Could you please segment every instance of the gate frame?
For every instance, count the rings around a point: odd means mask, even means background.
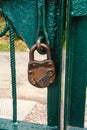
[[[47,27],[49,31],[51,29],[50,26],[50,24],[55,33],[54,37],[52,31],[50,35],[52,35],[54,38],[54,40],[50,41],[52,46],[54,47],[51,47],[52,54],[52,58],[54,61],[56,68],[56,79],[52,86],[48,88],[48,98],[47,102],[48,106],[47,107],[48,111],[47,116],[48,114],[48,124],[46,125],[35,124],[31,123],[21,122],[17,121],[17,108],[16,91],[16,77],[15,55],[14,38],[14,32],[16,32],[20,37],[20,30],[19,32],[16,30],[14,25],[15,21],[13,20],[9,11],[10,8],[15,7],[15,0],[11,1],[12,0],[6,1],[2,0],[2,10],[1,10],[5,17],[7,21],[8,25],[4,33],[2,31],[3,35],[8,31],[6,30],[10,30],[10,49],[11,65],[12,83],[12,88],[13,106],[13,121],[11,120],[4,119],[0,119],[0,129],[7,130],[26,130],[30,128],[32,130],[36,129],[39,130],[43,129],[44,130],[56,130],[60,129],[60,115],[61,97],[61,82],[62,64],[62,45],[64,41],[63,37],[64,31],[64,24],[65,26],[64,19],[65,9],[64,7],[65,1],[63,0],[60,1],[56,0],[57,1],[53,0],[47,1],[48,3],[48,12],[46,17],[48,24],[47,22]],[[52,18],[53,16],[50,14],[54,14],[54,22],[52,24],[50,21],[50,17]],[[20,3],[20,0],[18,0],[16,4],[21,3],[20,4],[23,2]],[[11,5],[13,1],[13,6],[11,6]],[[26,5],[28,6],[29,5],[25,3],[25,5]],[[18,9],[18,7],[16,7],[17,11]],[[54,27],[54,23],[55,21],[55,25]],[[29,12],[27,15],[30,14]],[[28,28],[29,27],[25,28],[28,29]],[[30,1],[25,1],[28,2]],[[42,0],[38,0],[40,1]],[[43,0],[42,1],[43,3]],[[36,14],[35,15],[36,17]],[[32,26],[32,23],[31,24]],[[26,31],[27,33],[27,30]],[[31,36],[31,33],[30,34]]]

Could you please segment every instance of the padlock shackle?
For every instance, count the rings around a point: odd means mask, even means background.
[[[42,48],[47,52],[47,59],[50,60],[51,60],[51,52],[49,46],[43,43],[41,43]],[[34,45],[33,46],[30,50],[29,54],[30,60],[29,58],[30,62],[33,61],[34,61],[34,51],[37,50],[37,45],[36,44]]]

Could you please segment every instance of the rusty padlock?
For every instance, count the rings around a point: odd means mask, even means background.
[[[41,44],[41,47],[46,51],[47,55],[47,59],[46,59],[42,61],[40,61],[34,60],[34,53],[36,49],[37,51],[37,45],[35,44],[30,50],[30,55],[29,53],[30,60],[28,64],[28,79],[31,84],[39,88],[43,88],[47,87],[51,84],[52,84],[55,78],[55,68],[54,63],[51,59],[51,53],[49,48],[48,45],[44,44]]]

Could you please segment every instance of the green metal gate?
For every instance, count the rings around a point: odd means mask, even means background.
[[[85,106],[86,95],[87,79],[87,34],[87,1],[85,0],[68,0],[67,18],[67,34],[66,38],[67,48],[66,53],[67,51],[66,58],[66,75],[65,92],[65,126],[72,126],[72,130],[75,127],[84,127]]]
[[[79,129],[83,127],[84,125],[85,100],[86,95],[87,77],[87,42],[86,44],[87,38],[87,1],[85,0],[49,0],[2,0],[1,4],[0,13],[4,15],[6,22],[6,26],[2,32],[0,32],[0,36],[3,36],[9,29],[10,35],[10,61],[11,65],[12,83],[13,110],[13,120],[1,119],[0,120],[0,130],[59,130],[59,129],[63,130],[63,128],[60,124],[64,119],[64,125],[63,123],[64,129]],[[47,113],[48,121],[47,126],[38,124],[35,124],[23,122],[19,122],[17,119],[17,113],[16,80],[16,74],[15,57],[14,36],[14,32],[15,32],[22,38],[29,48],[31,48],[35,43],[38,38],[41,34],[45,35],[51,49],[52,54],[52,58],[55,64],[56,70],[56,78],[54,82],[51,86],[52,87],[48,87],[47,109]],[[62,94],[61,96],[62,85],[61,80],[62,82],[62,52],[65,41],[66,43],[66,56],[65,87],[64,114],[64,118],[60,116],[61,110],[61,100]],[[42,20],[41,17],[41,13],[42,15]]]

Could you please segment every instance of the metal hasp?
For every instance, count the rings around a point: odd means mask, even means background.
[[[60,114],[61,94],[61,83],[62,63],[62,48],[64,29],[64,12],[65,14],[64,7],[64,0],[2,0],[2,11],[4,15],[7,20],[9,27],[8,25],[8,30],[10,30],[10,41],[11,49],[10,47],[11,61],[12,83],[13,106],[13,122],[8,120],[4,120],[0,119],[0,129],[7,129],[12,130],[12,129],[16,130],[32,129],[30,128],[37,130],[41,129],[58,130],[60,127]],[[38,125],[34,126],[34,124],[29,125],[25,123],[21,122],[18,122],[17,124],[17,109],[16,90],[16,74],[15,57],[14,38],[14,32],[16,32],[25,42],[28,46],[30,49],[36,42],[38,30],[38,17],[39,19],[38,12],[38,6],[45,6],[45,21],[46,29],[49,41],[49,45],[51,49],[51,54],[53,62],[54,61],[56,73],[56,78],[54,83],[48,89],[47,108],[48,110],[47,115],[48,119],[47,125],[43,127],[43,125]],[[15,123],[16,121],[16,125],[15,127]]]
[[[66,74],[65,93],[65,128],[69,128],[66,126],[74,126],[70,129],[76,129],[75,127],[84,127],[85,106],[86,95],[87,79],[87,0],[68,0],[67,19],[67,26],[66,43],[67,47],[66,52],[67,50],[66,59]],[[80,128],[76,128],[78,129]]]

